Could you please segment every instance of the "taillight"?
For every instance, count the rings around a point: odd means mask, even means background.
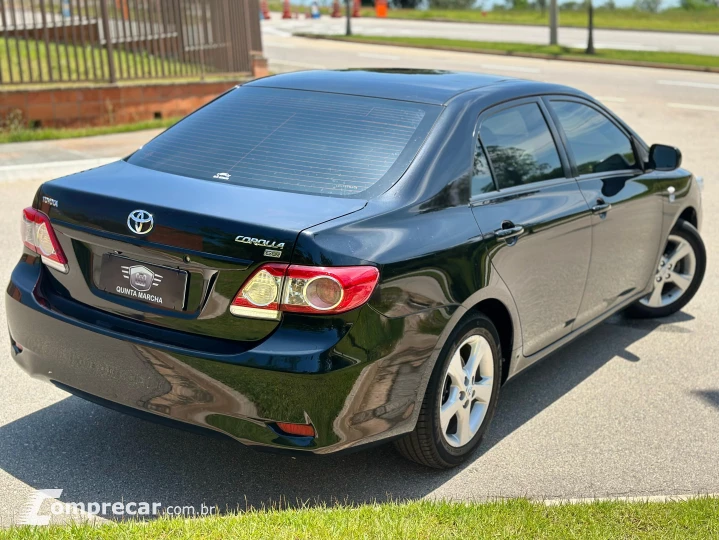
[[[315,314],[334,314],[349,311],[365,303],[372,293],[379,277],[379,270],[372,266],[334,267],[318,267],[270,263],[262,266],[250,277],[237,294],[230,308],[231,313],[235,315],[278,320],[282,311]]]
[[[266,264],[259,268],[244,285],[237,294],[230,308],[230,312],[234,315],[271,319],[280,319],[279,300],[283,281],[288,265],[284,264]]]
[[[32,208],[26,208],[23,212],[21,226],[21,233],[23,242],[26,247],[40,255],[42,262],[48,266],[64,273],[68,273],[67,259],[61,247],[47,215]]]

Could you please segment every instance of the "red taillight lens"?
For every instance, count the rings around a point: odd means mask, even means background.
[[[230,312],[234,315],[270,319],[280,319],[279,300],[283,281],[288,265],[271,263],[263,265],[251,275],[237,294],[230,308]]]
[[[283,311],[314,313],[322,312],[329,313],[339,313],[351,310],[365,303],[369,298],[378,280],[379,272],[376,267],[368,266],[342,267],[316,267],[292,265],[288,270],[284,286],[281,307]]]
[[[48,266],[65,273],[68,271],[67,263],[67,259],[61,247],[47,215],[32,208],[26,208],[23,212],[21,226],[21,233],[23,242],[26,247],[41,256],[41,260]]]
[[[261,266],[248,280],[238,293],[230,309],[234,315],[273,319],[279,319],[280,312],[323,313],[331,314],[349,311],[365,303],[371,295],[378,280],[379,272],[377,268],[370,266],[336,267],[318,267],[276,264],[271,263]]]

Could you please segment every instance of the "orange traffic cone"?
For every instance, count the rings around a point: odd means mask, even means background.
[[[361,4],[361,0],[354,0],[353,6],[352,17],[359,17],[361,16],[360,12]]]
[[[291,11],[290,0],[284,0],[283,7],[282,19],[292,19],[292,13]]]
[[[261,12],[262,16],[263,19],[268,20],[271,18],[267,0],[261,0],[260,5]]]
[[[340,0],[334,0],[333,5],[331,16],[333,18],[338,18],[342,17],[341,8],[339,1]]]
[[[375,3],[376,16],[379,18],[387,18],[387,11],[388,7],[387,0],[376,0]]]

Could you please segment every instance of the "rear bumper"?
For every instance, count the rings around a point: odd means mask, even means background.
[[[112,315],[96,310],[96,321],[78,320],[52,304],[39,292],[50,271],[37,261],[23,259],[15,268],[6,294],[6,309],[14,359],[31,376],[47,381],[87,399],[116,408],[150,414],[225,434],[247,445],[317,453],[328,453],[399,436],[413,429],[439,332],[411,318],[390,320],[368,307],[363,307],[345,332],[336,331],[333,343],[322,333],[314,342],[311,330],[297,336],[297,328],[281,329],[253,349],[226,356],[182,348],[132,335],[122,335],[113,330]],[[275,422],[312,423],[316,437],[300,437],[284,434]]]

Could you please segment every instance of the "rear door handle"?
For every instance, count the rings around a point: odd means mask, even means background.
[[[611,204],[602,202],[602,203],[596,205],[591,208],[592,212],[595,214],[602,214],[608,212],[611,208]]]
[[[522,234],[525,229],[521,226],[511,226],[513,227],[498,229],[494,231],[497,238],[507,240],[514,238]]]

